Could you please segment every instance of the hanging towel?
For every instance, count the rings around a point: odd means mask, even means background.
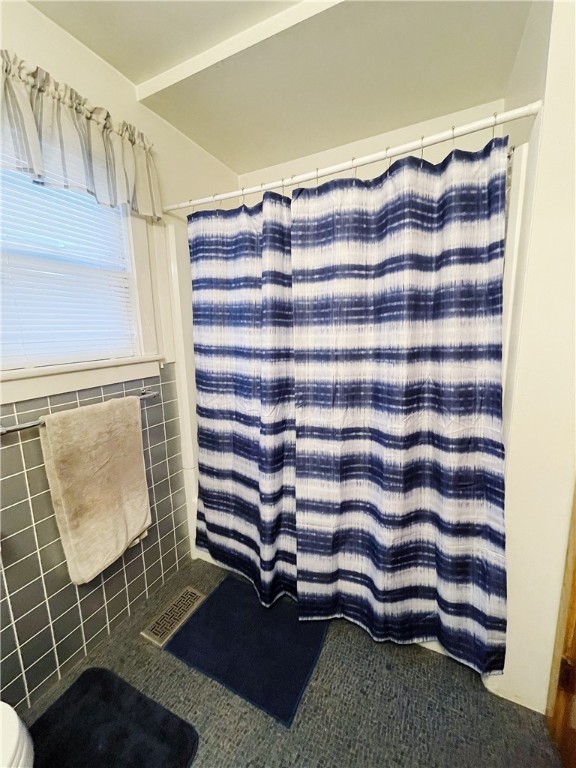
[[[72,582],[78,584],[89,582],[123,554],[126,549],[142,537],[151,523],[151,517],[144,465],[141,426],[140,402],[138,397],[126,397],[45,416],[44,425],[40,432],[47,474],[56,518]]]

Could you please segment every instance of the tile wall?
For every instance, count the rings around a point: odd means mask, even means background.
[[[45,414],[140,392],[143,387],[160,393],[159,398],[142,401],[143,443],[152,516],[152,524],[147,537],[87,585],[74,586],[70,581],[51,502],[37,427],[2,436],[0,451],[1,550],[0,649],[1,699],[22,711],[105,636],[146,597],[156,591],[190,554],[180,444],[180,435],[173,365],[165,365],[160,378],[130,381],[2,406],[2,425],[31,421]]]

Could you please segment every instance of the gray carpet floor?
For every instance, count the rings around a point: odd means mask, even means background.
[[[560,763],[555,747],[549,741],[542,716],[487,692],[477,674],[448,658],[417,646],[398,646],[391,643],[375,643],[361,628],[342,620],[332,621],[317,665],[303,697],[290,730],[228,690],[140,637],[139,632],[186,584],[208,594],[225,575],[224,571],[202,561],[195,561],[175,574],[136,614],[124,620],[111,635],[22,716],[29,726],[88,666],[108,667],[147,695],[194,725],[201,740],[193,768],[558,768]]]

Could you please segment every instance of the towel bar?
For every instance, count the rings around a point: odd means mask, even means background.
[[[43,423],[42,418],[34,421],[8,426],[0,426],[0,435],[18,431],[29,428],[39,426]],[[155,391],[150,391],[142,390],[140,396],[140,400],[145,400],[157,397],[159,393]]]

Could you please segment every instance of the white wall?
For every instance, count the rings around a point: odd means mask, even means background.
[[[522,308],[517,319],[514,395],[511,405],[511,433],[507,452],[506,503],[509,574],[509,619],[508,652],[505,676],[491,681],[491,690],[542,712],[545,708],[567,545],[574,477],[574,233],[574,145],[574,4],[556,2],[553,12],[547,68],[538,76],[534,65],[545,47],[542,30],[547,21],[540,7],[535,8],[541,18],[528,29],[510,82],[507,106],[515,106],[525,98],[535,98],[544,84],[544,109],[532,132],[527,191],[527,209],[521,234],[521,254],[525,279],[520,287]]]
[[[508,110],[536,100],[542,98],[546,90],[546,83],[553,5],[551,1],[533,3],[515,59],[514,66],[509,79],[506,90],[506,106]],[[516,126],[512,135],[517,142],[529,135],[519,136]]]
[[[383,151],[387,147],[391,147],[445,130],[450,129],[452,125],[460,125],[504,111],[504,100],[502,99],[392,131],[337,147],[312,155],[244,174],[239,177],[240,186],[245,188],[284,178],[286,182],[286,191],[294,189],[289,183],[292,176],[374,153]],[[457,147],[469,150],[479,149],[487,143],[493,134],[491,129],[457,139]],[[452,141],[424,149],[424,158],[435,163],[445,157],[452,147]],[[388,166],[388,160],[358,168],[358,178],[374,178],[383,172]],[[246,197],[247,204],[255,204],[259,198],[259,194]],[[311,187],[317,186],[314,180],[303,185]],[[498,127],[495,135],[503,135],[502,128]],[[322,179],[326,182],[330,177]]]
[[[167,205],[197,196],[227,189],[236,186],[237,177],[231,170],[149,109],[136,101],[135,86],[116,70],[27,2],[14,0],[1,3],[0,47],[5,48],[31,63],[40,66],[60,81],[66,82],[94,105],[105,107],[116,121],[124,120],[133,124],[145,134],[154,145],[156,163],[159,175],[163,204]]]
[[[507,127],[513,145],[529,140],[524,210],[519,240],[518,269],[504,416],[508,432],[506,482],[506,511],[509,605],[508,644],[505,674],[487,679],[487,687],[499,695],[541,712],[545,710],[567,540],[574,475],[574,110],[574,5],[556,2],[550,31],[551,4],[535,3],[511,76],[505,100],[320,153],[294,162],[241,175],[240,187],[247,187],[351,159],[428,134],[545,97],[543,117],[515,122]],[[458,141],[459,148],[480,149],[491,135],[490,130]],[[425,150],[425,157],[436,162],[450,150],[449,143]],[[377,176],[384,168],[384,163],[358,170],[361,177]]]
[[[147,136],[153,145],[163,204],[167,205],[187,198],[237,186],[236,174],[152,111],[138,102],[135,85],[102,59],[24,0],[14,0],[1,3],[0,46],[47,71],[59,81],[69,84],[93,105],[105,107],[116,121],[126,121],[132,123]],[[166,251],[162,225],[147,225],[143,220],[133,217],[132,224],[133,243],[137,262],[149,261],[151,272],[151,320],[158,338],[158,350],[168,362],[175,359],[168,273],[170,267]],[[83,373],[46,376],[41,382],[37,379],[27,379],[19,392],[20,381],[7,383],[2,387],[2,397],[10,399],[15,388],[22,399],[132,378],[141,375],[154,375],[152,371],[109,369]]]
[[[290,176],[372,152],[534,100],[544,93],[546,103],[542,119],[523,121],[509,128],[514,142],[530,139],[526,213],[521,234],[521,309],[515,318],[514,353],[514,397],[507,400],[505,418],[510,421],[510,441],[507,447],[507,489],[506,510],[508,541],[509,605],[508,657],[504,676],[490,679],[489,687],[498,694],[544,712],[565,555],[574,473],[573,411],[574,347],[573,341],[574,229],[574,69],[573,53],[574,7],[571,3],[555,3],[548,54],[549,4],[535,3],[504,102],[494,102],[298,160],[237,177],[231,171],[135,100],[132,83],[28,4],[17,2],[2,4],[3,27],[1,45],[48,70],[97,104],[107,107],[115,118],[133,122],[153,140],[165,204]],[[184,409],[193,422],[191,339],[190,316],[191,296],[184,224],[177,222],[167,236],[174,259],[169,265],[180,396],[188,400]],[[193,497],[195,484],[195,463],[191,430],[186,451],[187,486]],[[479,149],[491,137],[491,130],[457,141],[460,148]],[[425,157],[434,162],[450,151],[450,143],[425,150]],[[360,177],[378,176],[386,164],[359,170]],[[194,528],[195,504],[191,504],[191,524]],[[156,243],[161,256],[164,244]]]
[[[294,174],[342,162],[353,157],[359,157],[380,151],[388,146],[392,147],[413,140],[419,136],[426,136],[449,129],[452,125],[459,126],[493,114],[503,112],[505,108],[504,100],[500,100],[448,115],[364,140],[340,147],[287,164],[265,169],[240,177],[240,185],[246,187],[266,181],[290,177]],[[456,144],[458,148],[474,151],[483,147],[492,138],[492,129],[489,129],[457,139]],[[452,148],[452,140],[442,144],[427,148],[424,153],[425,158],[433,162],[441,161]],[[372,178],[380,174],[387,166],[387,162],[362,167],[358,171],[359,178]],[[439,644],[435,642],[422,644],[431,650],[443,653]],[[508,427],[511,417],[511,400],[504,414],[504,422]],[[509,132],[510,125],[496,128],[497,136]],[[533,123],[533,118],[522,120],[524,133]],[[504,689],[499,695],[517,700],[511,691]],[[510,297],[506,296],[504,314],[508,314],[510,310]],[[507,252],[506,269],[510,268],[513,254]],[[515,218],[515,212],[511,210],[511,219]],[[514,564],[509,563],[509,570],[514,568]],[[316,181],[308,183],[313,187]]]
[[[18,1],[1,3],[0,46],[46,70],[58,80],[69,84],[93,104],[108,109],[114,120],[131,122],[153,142],[163,205],[238,187],[236,174],[145,106],[137,102],[134,85],[120,73],[28,3]],[[194,444],[195,429],[186,429],[186,424],[193,421],[193,365],[192,358],[190,277],[186,241],[186,227],[182,220],[186,211],[177,216],[179,239],[178,260],[171,260],[167,247],[163,225],[147,225],[135,218],[135,248],[150,251],[156,327],[159,336],[160,350],[168,360],[175,360],[182,425],[182,451],[187,498],[193,526],[195,521],[196,495]],[[27,380],[27,389],[20,386],[20,399],[124,380],[154,375],[154,364],[144,364],[128,368],[110,368]],[[180,303],[178,291],[174,289],[174,279],[179,280],[188,303]],[[12,397],[5,384],[1,394]],[[176,220],[170,215],[164,222]],[[194,540],[194,527],[190,537]]]

